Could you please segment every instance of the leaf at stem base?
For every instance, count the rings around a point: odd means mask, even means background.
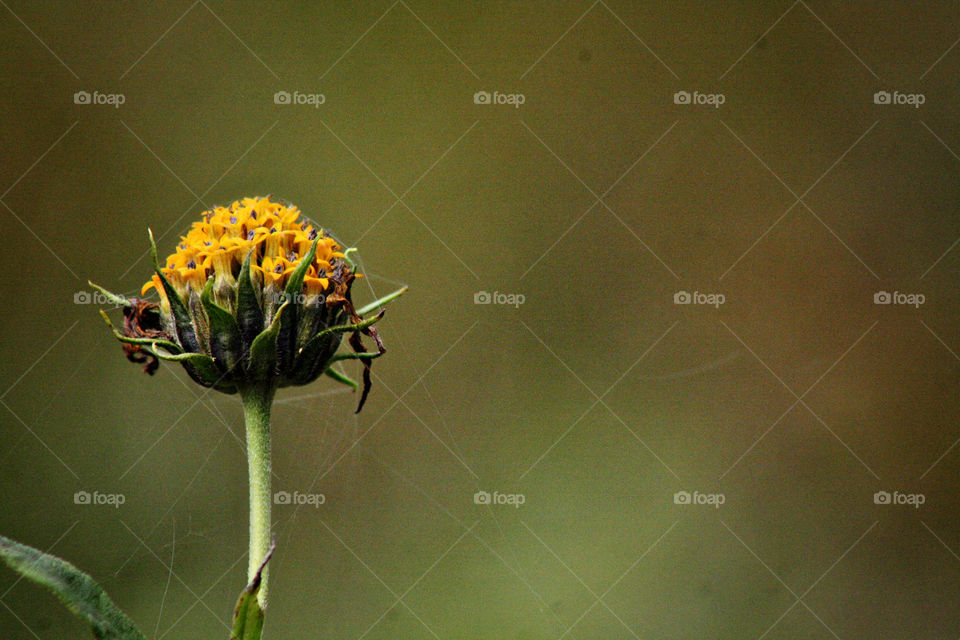
[[[23,576],[49,589],[75,614],[87,622],[98,640],[146,640],[145,636],[137,629],[132,620],[117,607],[93,578],[62,559],[4,537],[0,535],[0,557],[14,570]]]
[[[260,606],[257,597],[260,590],[262,574],[274,551],[276,544],[274,540],[256,574],[240,595],[234,613],[234,622],[230,640],[260,640],[263,628],[265,612]]]

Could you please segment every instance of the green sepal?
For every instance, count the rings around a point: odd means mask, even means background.
[[[338,333],[320,332],[311,338],[299,351],[294,362],[294,366],[288,377],[293,385],[305,385],[317,378],[322,369],[326,368],[328,359],[340,347],[341,337]]]
[[[311,302],[303,305],[298,309],[299,313],[297,325],[296,348],[295,353],[299,353],[300,349],[305,346],[314,335],[328,326],[339,324],[346,321],[347,315],[341,306],[327,307],[324,296],[318,295]]]
[[[291,377],[295,384],[307,384],[320,374],[319,367],[325,369],[330,361],[318,362],[319,358],[329,346],[328,341],[338,334],[359,331],[373,325],[383,317],[383,311],[380,314],[357,323],[346,324],[330,327],[319,332],[300,350]]]
[[[49,589],[76,615],[86,621],[91,627],[94,637],[99,640],[146,640],[145,636],[138,630],[132,620],[118,608],[93,578],[62,559],[0,536],[0,555],[8,566],[23,576]]]
[[[356,271],[356,264],[354,260],[350,258],[350,254],[358,251],[357,247],[348,247],[344,252],[343,258],[348,264],[351,270],[352,271]]]
[[[210,338],[210,329],[206,313],[201,300],[201,293],[191,287],[189,291],[187,308],[194,328],[199,346],[198,352],[203,352],[212,355],[209,342]]]
[[[320,374],[316,370],[317,358],[323,351],[325,341],[335,334],[342,333],[349,333],[355,331],[360,331],[377,323],[383,316],[383,311],[371,318],[350,324],[343,324],[327,328],[313,336],[300,351],[292,378],[297,378],[304,375],[308,376],[308,382]]]
[[[270,547],[264,560],[251,581],[242,591],[235,608],[233,627],[231,631],[230,640],[260,640],[264,623],[265,612],[260,606],[257,598],[262,582],[262,574],[274,551],[275,547],[275,541]]]
[[[215,362],[219,367],[222,373],[233,371],[240,361],[241,355],[241,340],[238,325],[233,315],[212,301],[213,276],[207,280],[201,295],[201,301],[206,314],[209,326],[210,348]]]
[[[328,361],[328,365],[331,365],[337,362],[345,360],[371,360],[382,356],[386,352],[361,352],[359,353],[347,353],[335,355]]]
[[[398,298],[408,290],[407,285],[374,301],[357,310],[356,313],[361,316],[378,309],[384,305]]]
[[[319,238],[316,238],[313,242],[308,252],[300,261],[298,265],[290,275],[285,288],[285,293],[288,300],[295,299],[294,297],[301,292],[305,275],[311,265],[316,254],[316,249]]]
[[[287,371],[291,366],[296,354],[297,325],[302,305],[300,298],[302,291],[304,278],[314,259],[319,238],[315,238],[310,248],[290,275],[284,290],[284,300],[290,303],[290,307],[282,321],[279,335],[277,339],[278,349],[278,370]]]
[[[276,374],[277,358],[277,340],[283,316],[283,311],[289,306],[289,301],[284,301],[282,305],[278,308],[270,325],[254,339],[250,349],[250,359],[247,371],[247,377],[250,381],[261,382],[272,381]]]
[[[158,275],[167,297],[174,318],[178,339],[187,351],[201,351],[195,327],[194,329],[189,312],[177,292],[162,272],[159,264],[157,250],[152,231],[148,230],[151,247],[151,256],[156,274]]]
[[[150,338],[135,338],[126,336],[119,332],[112,323],[105,311],[100,310],[101,316],[116,338],[121,342],[138,345],[146,345],[159,346],[168,351],[174,354],[179,354],[183,352],[180,346],[174,343],[169,341]]]
[[[107,300],[116,305],[126,307],[132,306],[132,302],[125,297],[118,294],[115,294],[96,284],[88,280],[88,284],[102,294]]]
[[[198,353],[188,353],[170,354],[158,352],[158,357],[165,360],[180,362],[189,362],[195,365],[208,370],[212,372],[216,372],[216,367],[214,358],[206,354]],[[154,347],[160,343],[153,341]]]
[[[211,356],[201,353],[188,353],[172,354],[164,353],[155,348],[159,343],[155,343],[153,351],[158,358],[169,361],[180,362],[193,380],[205,387],[212,387],[225,393],[234,393],[238,390],[228,375],[221,372]]]
[[[250,348],[254,340],[264,329],[264,314],[251,281],[251,268],[252,256],[257,249],[251,249],[245,257],[238,276],[237,287],[236,317],[243,345],[244,360],[247,361]]]
[[[347,375],[335,370],[332,368],[327,368],[324,373],[329,377],[337,381],[350,387],[355,390],[359,388],[359,384]]]

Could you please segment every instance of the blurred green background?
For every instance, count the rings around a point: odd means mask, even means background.
[[[357,398],[326,382],[284,391],[274,412],[275,489],[326,496],[321,507],[276,505],[278,544],[266,638],[315,638],[953,638],[960,634],[958,319],[960,95],[960,22],[955,3],[762,2],[570,2],[78,3],[8,1],[0,11],[0,201],[2,325],[0,337],[0,532],[69,559],[98,579],[151,638],[220,638],[246,574],[246,480],[238,400],[204,393],[175,366],[148,377],[128,362],[82,294],[88,279],[132,295],[149,276],[146,229],[153,228],[165,253],[205,207],[267,192],[294,203],[360,252],[367,277],[354,291],[361,303],[408,283],[381,326],[389,354],[377,362],[374,391],[362,415],[351,414]],[[0,626],[3,638],[83,638],[87,632],[52,597],[3,568],[0,572]],[[720,307],[673,304],[679,291],[724,294]],[[474,504],[476,491],[524,494],[523,506]],[[922,306],[873,304],[878,291],[924,294]],[[122,507],[74,504],[78,491],[124,495]],[[876,491],[924,495],[922,507],[874,503]],[[677,91],[724,95],[721,107],[674,103]],[[723,494],[723,506],[674,503],[677,491]],[[924,95],[924,105],[874,104],[877,91]],[[523,106],[474,103],[477,91],[524,95]],[[523,305],[474,304],[478,292],[523,294]],[[322,106],[276,103],[280,91],[325,97]],[[123,105],[74,103],[80,92],[123,95]]]

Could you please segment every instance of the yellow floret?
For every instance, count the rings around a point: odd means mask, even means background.
[[[305,280],[308,295],[325,293],[330,286],[335,261],[344,257],[341,245],[307,220],[301,219],[299,208],[271,201],[269,197],[240,199],[227,207],[219,206],[203,213],[200,220],[193,222],[187,234],[180,239],[175,252],[162,263],[161,271],[181,296],[187,299],[191,291],[200,291],[211,275],[229,283],[234,281],[247,254],[253,251],[251,266],[254,272],[260,274],[264,283],[283,288],[287,278],[318,237],[316,253]],[[155,287],[163,298],[162,286],[157,276],[143,286],[142,294]]]

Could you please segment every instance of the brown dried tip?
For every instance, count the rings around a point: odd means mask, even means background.
[[[376,344],[379,355],[385,353],[386,349],[375,327],[371,326],[352,333],[348,341],[351,347],[355,353],[367,353],[366,348],[360,336],[361,333],[372,338]],[[354,413],[359,413],[362,409],[372,388],[371,369],[371,359],[361,359],[363,368],[361,397]],[[348,312],[354,324],[360,322],[364,319],[356,312],[351,301],[348,297],[344,303],[344,307]],[[382,310],[378,313],[378,318],[382,318],[386,311]]]
[[[129,306],[123,308],[124,320],[122,334],[132,338],[143,338],[169,341],[173,339],[162,327],[158,304],[144,299],[132,298]],[[152,376],[159,367],[159,361],[156,355],[141,345],[123,343],[122,347],[127,357],[131,362],[140,363],[145,363],[143,370]]]

